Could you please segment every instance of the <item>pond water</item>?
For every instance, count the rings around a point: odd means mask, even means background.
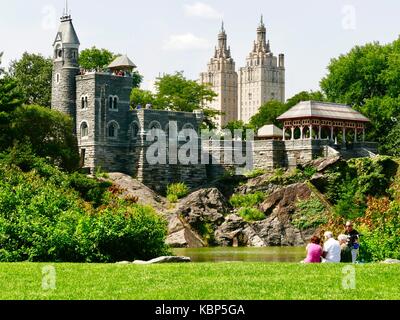
[[[178,256],[183,256],[190,257],[193,262],[282,262],[297,263],[306,258],[305,247],[277,247],[255,248],[219,248],[207,248],[185,249],[174,249],[173,253]]]

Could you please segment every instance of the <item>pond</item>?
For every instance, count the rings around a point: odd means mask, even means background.
[[[240,248],[225,248],[219,247],[217,248],[207,248],[185,249],[174,249],[173,253],[178,256],[183,256],[190,257],[193,262],[280,262],[297,263],[306,258],[305,247],[277,247],[255,248],[250,248],[246,247]]]

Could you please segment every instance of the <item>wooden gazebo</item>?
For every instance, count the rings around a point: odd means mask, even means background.
[[[287,140],[286,134],[289,130],[291,140],[295,140],[295,131],[300,128],[300,140],[308,139],[312,140],[316,139],[320,140],[327,139],[335,142],[335,133],[341,132],[342,136],[342,143],[346,143],[346,133],[350,131],[354,131],[354,142],[359,142],[359,135],[362,134],[361,140],[365,143],[365,136],[366,124],[370,122],[368,118],[350,107],[346,105],[331,103],[310,101],[301,102],[279,117],[278,120],[284,123],[283,134],[283,140]],[[323,129],[328,129],[331,134],[327,137],[323,137]]]

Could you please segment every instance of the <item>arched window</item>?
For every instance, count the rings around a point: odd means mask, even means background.
[[[81,108],[84,109],[85,109],[85,97],[82,97],[81,100]]]
[[[118,138],[118,134],[119,126],[117,122],[115,121],[111,121],[108,125],[108,137],[112,139],[114,139]]]
[[[87,122],[83,122],[81,125],[81,138],[85,138],[89,136],[89,128]]]
[[[152,121],[149,126],[149,130],[151,130],[160,129],[161,131],[161,124],[157,121]]]
[[[118,111],[118,100],[119,100],[118,96],[109,96],[109,110],[116,111]]]
[[[131,137],[132,139],[136,139],[139,134],[140,128],[137,122],[135,122],[131,124]]]

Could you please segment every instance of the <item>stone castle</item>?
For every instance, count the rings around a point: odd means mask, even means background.
[[[227,168],[232,169],[231,165],[219,164],[212,161],[215,154],[223,154],[227,147],[227,141],[212,145],[198,143],[197,161],[192,161],[184,164],[178,163],[175,149],[187,144],[186,137],[171,136],[169,128],[176,128],[178,132],[184,129],[191,129],[198,132],[203,120],[202,112],[188,113],[146,109],[132,110],[130,103],[130,95],[133,85],[132,72],[136,66],[127,56],[119,57],[109,65],[107,71],[81,70],[79,63],[79,39],[73,25],[71,16],[65,13],[61,19],[61,23],[53,44],[52,109],[65,113],[72,118],[78,143],[82,167],[93,173],[98,168],[108,172],[127,173],[157,191],[163,191],[169,183],[185,181],[191,187],[195,187],[224,174]],[[270,126],[262,129],[255,141],[251,143],[250,157],[255,168],[293,167],[300,163],[319,157],[347,152],[349,156],[365,156],[377,151],[375,146],[364,142],[365,132],[365,124],[370,121],[347,106],[311,102],[297,106],[281,117],[285,130]],[[271,54],[266,38],[265,26],[262,21],[258,30],[258,39],[248,60],[248,65],[240,70],[240,77],[237,76],[227,43],[224,28],[219,36],[219,46],[209,66],[209,72],[203,75],[203,81],[211,81],[219,91],[218,104],[225,114],[221,121],[229,121],[238,117],[245,121],[254,113],[262,102],[275,98],[284,101],[284,69],[283,54],[278,59]],[[146,155],[153,143],[147,139],[154,129],[164,130],[170,143],[162,150],[167,156],[167,162],[163,164],[150,163]],[[349,152],[346,142],[346,136],[356,134]],[[200,158],[209,153],[210,164],[201,164]],[[337,144],[340,136],[341,145]],[[288,138],[287,131],[292,133]]]
[[[259,108],[266,102],[273,100],[285,102],[285,72],[284,55],[280,53],[279,57],[274,56],[271,51],[270,44],[266,37],[266,29],[262,16],[261,21],[257,31],[257,40],[254,42],[252,50],[247,58],[246,66],[239,69],[239,73],[236,72],[234,60],[231,55],[231,50],[227,43],[227,35],[223,24],[220,32],[218,36],[218,45],[215,49],[215,52],[208,65],[208,71],[200,74],[200,82],[204,84],[210,84],[218,96],[209,106],[222,114],[217,121],[218,128],[222,128],[232,121],[239,120],[248,123],[252,116],[258,113]]]

